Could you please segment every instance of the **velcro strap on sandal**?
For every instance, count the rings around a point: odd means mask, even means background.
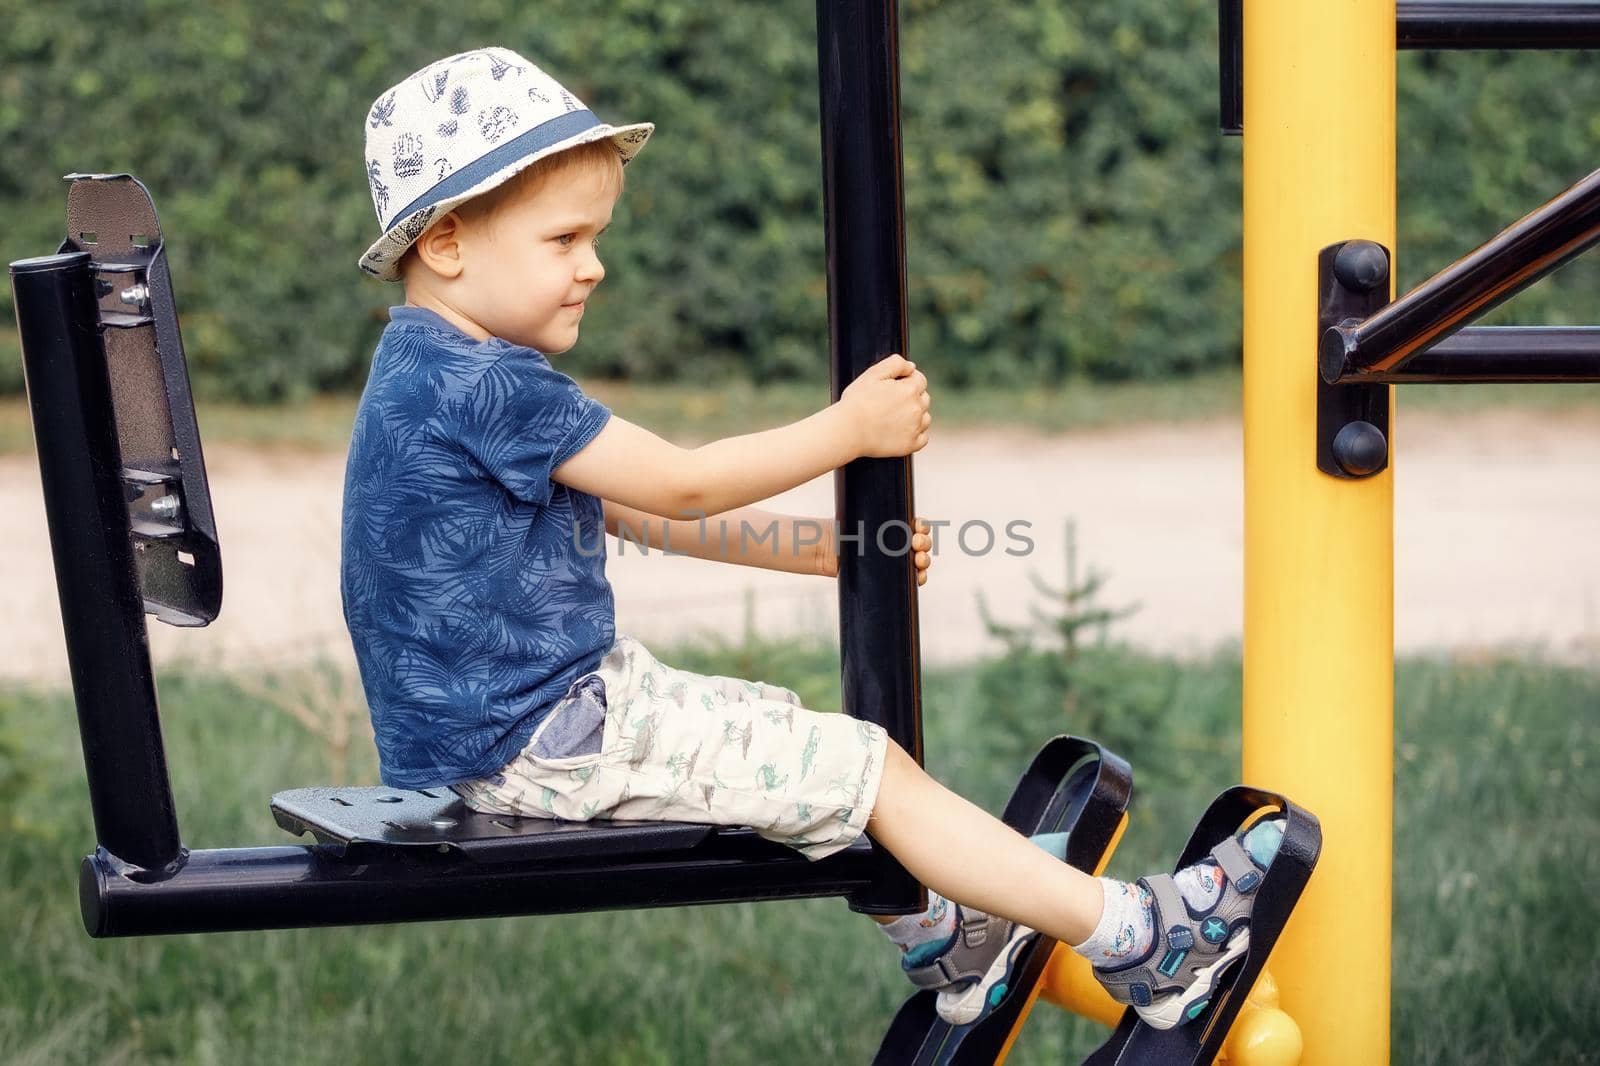
[[[1263,875],[1236,837],[1230,836],[1211,849],[1211,854],[1237,891],[1248,894],[1258,887]]]
[[[920,988],[940,988],[951,984],[958,975],[952,972],[947,966],[945,958],[941,957],[927,965],[905,970],[906,975],[913,984]]]
[[[963,941],[968,948],[975,948],[982,945],[987,938],[992,917],[984,912],[962,908],[960,925]]]
[[[1139,882],[1151,890],[1155,903],[1156,931],[1166,948],[1175,951],[1188,951],[1194,947],[1195,939],[1187,908],[1178,891],[1171,875],[1160,874],[1141,878]]]

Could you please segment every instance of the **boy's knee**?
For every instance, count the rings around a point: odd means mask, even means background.
[[[908,753],[893,739],[887,739],[883,774],[874,808],[874,816],[884,807],[904,795],[925,772]]]

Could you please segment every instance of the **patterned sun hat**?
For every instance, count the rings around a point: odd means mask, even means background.
[[[361,270],[386,281],[400,280],[396,269],[402,256],[435,218],[465,201],[499,185],[540,158],[586,143],[610,139],[625,166],[640,150],[655,127],[650,122],[615,127],[605,123],[540,67],[507,48],[487,47],[444,58],[416,72],[378,97],[366,119],[366,171],[382,235],[358,262]]]

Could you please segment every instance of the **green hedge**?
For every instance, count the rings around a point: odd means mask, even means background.
[[[341,0],[288,0],[281,4],[0,0],[0,250],[8,260],[50,251],[60,239],[64,172],[129,170],[147,181],[163,214],[191,366],[202,394],[269,401],[358,386],[396,288],[365,279],[353,264],[376,231],[362,163],[363,114],[377,92],[433,58],[485,43],[505,43],[540,62],[607,118],[657,122],[605,245],[610,274],[567,367],[581,373],[642,379],[822,379],[826,339],[813,5],[803,0],[613,0],[607,3],[418,0],[378,7]],[[903,0],[901,48],[912,354],[948,384],[1163,377],[1236,362],[1239,348],[1240,143],[1216,133],[1215,6],[1212,0],[1126,0],[1113,4]],[[1581,53],[1407,55],[1401,59],[1401,284],[1411,283],[1600,164],[1600,66]],[[1517,301],[1518,321],[1594,322],[1595,267],[1585,263]],[[0,388],[15,390],[20,377],[14,329],[0,334]]]

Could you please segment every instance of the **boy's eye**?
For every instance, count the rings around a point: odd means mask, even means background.
[[[556,238],[559,244],[564,247],[570,246],[576,239],[577,233],[567,233]],[[598,235],[590,242],[597,247],[600,242]]]

